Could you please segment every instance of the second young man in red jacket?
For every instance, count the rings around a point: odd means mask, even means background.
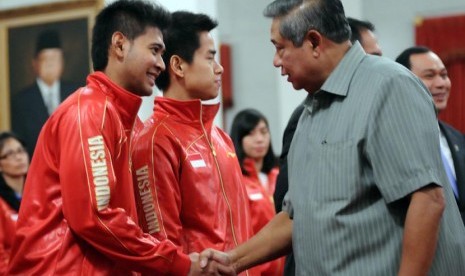
[[[156,81],[157,86],[163,91],[163,97],[156,98],[153,116],[145,122],[145,127],[134,141],[134,150],[132,155],[134,182],[139,219],[144,230],[160,240],[168,239],[178,245],[185,253],[198,252],[210,247],[221,250],[229,250],[249,239],[252,233],[252,228],[245,188],[241,181],[242,175],[232,142],[228,135],[212,123],[219,108],[219,104],[208,105],[201,102],[216,98],[220,87],[223,67],[214,60],[216,52],[213,40],[209,32],[218,24],[206,15],[184,12],[174,12],[172,20],[172,24],[167,30],[164,38],[167,51],[163,57],[167,68]]]

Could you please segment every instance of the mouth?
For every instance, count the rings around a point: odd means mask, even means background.
[[[267,148],[265,147],[257,147],[256,146],[255,151],[262,152],[267,150]]]
[[[290,81],[290,75],[287,73],[282,69],[281,72],[281,76],[284,77],[288,77],[286,78],[289,83]]]
[[[148,71],[147,76],[150,81],[150,85],[152,86],[155,85],[155,81],[156,79],[159,75],[159,73],[153,72],[149,72]]]
[[[447,96],[447,93],[435,93],[437,94],[432,94],[432,97],[437,100],[445,100]]]
[[[28,164],[26,163],[22,163],[18,165],[14,168],[19,171],[27,170],[28,166]]]

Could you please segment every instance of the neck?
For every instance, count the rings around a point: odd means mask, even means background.
[[[22,190],[25,179],[25,176],[13,177],[3,174],[3,177],[7,185],[14,191],[18,194],[22,194]]]
[[[263,167],[263,160],[265,159],[261,158],[259,159],[255,159],[254,162],[255,168],[258,174],[259,173],[260,173]]]
[[[351,44],[349,40],[340,44],[330,41],[331,47],[328,47],[327,50],[326,55],[327,59],[326,65],[327,63],[326,72],[326,76],[329,76],[334,70],[344,57],[346,53],[350,50],[351,46]]]
[[[194,99],[190,97],[185,88],[177,82],[172,79],[169,88],[165,91],[163,92],[163,96],[169,98],[180,101],[185,101],[194,100]]]
[[[103,70],[101,72],[107,76],[111,81],[113,83],[117,85],[117,86],[126,90],[129,90],[125,82],[123,82],[125,76],[122,76],[123,73],[119,70],[116,68],[119,68],[119,64],[109,58],[107,67]]]
[[[312,94],[318,91],[347,53],[351,46],[350,40],[342,43],[335,43],[328,39],[323,39],[322,43],[319,47],[320,54],[319,55],[320,63],[322,64],[321,69],[318,74],[314,74],[314,80],[310,83],[304,88],[308,93]]]

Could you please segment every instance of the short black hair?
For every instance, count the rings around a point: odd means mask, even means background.
[[[397,57],[395,61],[398,63],[411,70],[411,64],[410,57],[413,55],[417,54],[421,54],[431,52],[431,51],[432,50],[427,47],[423,46],[414,46],[406,49]]]
[[[170,83],[169,67],[171,56],[177,55],[190,64],[192,62],[195,51],[200,47],[200,32],[210,31],[216,27],[218,23],[207,15],[203,14],[184,11],[179,11],[172,13],[172,21],[170,25],[164,32],[164,41],[166,50],[163,56],[164,62],[168,68],[160,74],[156,80],[156,84],[159,89],[163,91],[169,87]]]
[[[139,0],[118,0],[105,7],[97,16],[95,24],[93,28],[91,53],[92,55],[93,67],[95,71],[101,71],[105,69],[108,63],[108,53],[111,42],[112,35],[118,31],[124,34],[129,40],[133,40],[145,32],[147,27],[154,27],[158,28],[162,31],[170,24],[171,16],[169,12],[159,5]]]
[[[2,151],[4,147],[7,140],[12,139],[16,140],[20,143],[22,147],[26,148],[26,145],[24,141],[18,136],[15,133],[7,131],[5,131],[0,133],[0,152]]]
[[[361,32],[365,30],[370,30],[368,31],[374,32],[375,31],[375,27],[371,22],[367,21],[360,20],[348,17],[347,19],[350,27],[351,29],[351,39],[352,44],[356,42],[356,41],[360,41],[360,43],[362,43],[361,38]]]
[[[255,109],[244,109],[236,115],[233,121],[231,129],[231,138],[235,147],[236,152],[240,165],[243,175],[249,175],[249,173],[245,170],[244,165],[244,159],[247,158],[243,148],[242,143],[243,138],[249,134],[258,124],[262,119],[268,128],[270,127],[266,118],[262,113]],[[263,166],[261,171],[265,173],[269,173],[277,164],[277,159],[272,148],[271,138],[269,148],[264,158],[263,162]]]

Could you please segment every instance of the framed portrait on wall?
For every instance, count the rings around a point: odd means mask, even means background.
[[[26,122],[37,129],[32,132],[39,132],[41,127],[40,123],[48,118],[47,108],[52,101],[47,99],[44,90],[45,84],[55,85],[56,89],[60,90],[66,89],[70,90],[85,85],[85,79],[91,70],[90,47],[90,36],[96,15],[103,5],[103,0],[90,0],[80,1],[73,0],[38,5],[8,10],[0,10],[0,130],[11,130],[17,120],[26,116],[33,117],[28,120],[37,119],[34,123]],[[57,96],[56,105],[64,99],[63,94],[61,98]],[[47,76],[58,79],[58,81],[47,81]],[[49,49],[59,49],[59,56]],[[30,134],[16,133],[21,136]],[[15,108],[18,104],[21,108]],[[56,82],[60,82],[57,87]],[[36,117],[41,117],[40,121]],[[30,90],[38,90],[34,92]]]

